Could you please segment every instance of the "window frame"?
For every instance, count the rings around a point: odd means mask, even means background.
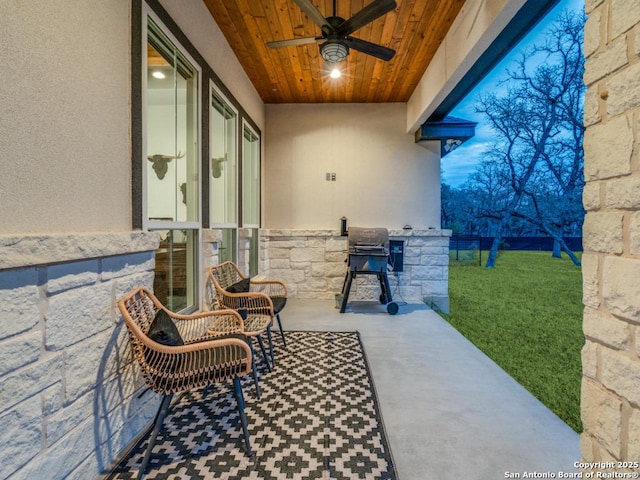
[[[209,139],[209,153],[208,157],[212,157],[212,136],[213,136],[211,119],[213,114],[213,102],[215,97],[220,101],[233,113],[235,131],[233,137],[235,156],[235,166],[236,172],[233,180],[234,186],[234,193],[233,198],[235,214],[234,221],[215,222],[213,218],[214,212],[213,204],[214,192],[214,186],[211,176],[211,171],[209,168],[208,188],[207,197],[209,217],[208,220],[210,230],[230,231],[233,238],[231,248],[231,253],[227,258],[237,264],[238,262],[240,217],[241,213],[240,193],[241,191],[241,144],[239,134],[242,116],[236,106],[215,83],[210,79],[208,93],[209,91],[208,101],[209,129],[208,133]],[[220,249],[228,247],[220,245]],[[224,200],[229,202],[229,197]],[[207,158],[208,163],[211,158]]]
[[[234,143],[235,157],[235,164],[236,172],[234,184],[235,192],[234,198],[235,206],[235,221],[214,222],[212,217],[213,215],[211,201],[212,203],[213,183],[209,177],[209,195],[208,199],[209,205],[209,225],[211,229],[224,228],[238,228],[240,225],[240,197],[241,168],[240,164],[241,156],[241,144],[238,133],[240,129],[240,123],[241,116],[238,109],[234,105],[214,82],[210,79],[209,86],[209,101],[208,105],[209,121],[209,151],[209,157],[212,157],[211,149],[212,151],[211,139],[212,133],[211,118],[213,106],[213,99],[216,95],[219,100],[223,101],[226,108],[228,108],[234,113],[235,127]],[[211,175],[210,169],[208,174]]]
[[[260,134],[256,132],[254,128],[243,117],[242,121],[241,141],[241,149],[240,153],[241,157],[240,174],[240,196],[239,200],[240,206],[240,224],[242,228],[259,229],[261,225],[262,215],[261,209],[262,205],[262,139]],[[256,137],[258,158],[257,159],[257,171],[258,177],[257,184],[258,188],[257,203],[254,207],[257,213],[257,223],[251,222],[245,222],[245,204],[247,199],[245,195],[246,188],[244,175],[246,166],[245,161],[244,140],[245,130],[248,130],[252,135]]]
[[[152,9],[144,2],[142,20],[142,59],[141,63],[142,73],[142,90],[141,94],[142,106],[141,118],[142,122],[142,166],[142,230],[148,230],[171,229],[176,226],[185,229],[202,229],[202,191],[201,187],[202,169],[202,94],[200,85],[203,81],[203,69],[198,63],[180,43],[170,30]],[[198,211],[197,220],[189,221],[171,221],[149,220],[148,215],[148,207],[146,194],[148,190],[148,180],[145,171],[148,139],[147,104],[147,52],[146,48],[148,40],[148,17],[154,22],[181,53],[191,64],[198,74],[198,85],[195,104],[197,109],[196,116],[196,144],[195,148],[198,182],[197,197]]]
[[[241,148],[240,155],[240,193],[239,197],[240,207],[240,227],[245,234],[245,240],[250,237],[248,241],[249,246],[245,258],[247,265],[249,276],[257,275],[260,269],[260,228],[262,217],[261,213],[262,201],[262,137],[243,117],[240,135]],[[254,198],[258,204],[251,207],[256,209],[257,223],[249,222],[246,221],[245,209],[248,203],[247,191],[248,183],[245,183],[245,171],[248,166],[245,162],[247,158],[247,153],[244,148],[245,144],[246,131],[251,135],[256,138],[257,146],[257,183],[258,193]],[[246,235],[247,230],[251,232],[251,235]]]
[[[202,142],[202,90],[201,86],[204,81],[204,76],[202,67],[176,37],[171,30],[159,16],[147,3],[143,1],[141,20],[141,57],[140,61],[141,75],[140,109],[141,131],[140,159],[141,191],[140,199],[141,205],[141,227],[143,231],[174,231],[183,230],[193,232],[195,240],[191,248],[186,244],[187,251],[193,247],[193,258],[189,265],[192,270],[191,280],[193,284],[192,298],[186,295],[188,303],[186,308],[180,310],[181,314],[199,310],[203,298],[202,271]],[[149,42],[149,24],[151,20],[161,32],[190,64],[197,76],[197,84],[195,88],[194,105],[196,109],[195,115],[195,143],[193,147],[195,172],[197,176],[195,198],[197,211],[196,220],[175,221],[157,220],[150,220],[148,214],[148,190],[149,186],[146,161],[148,153],[148,88],[147,75],[148,65],[147,46]]]

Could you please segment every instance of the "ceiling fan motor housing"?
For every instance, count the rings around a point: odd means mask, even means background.
[[[320,45],[320,51],[321,55],[325,61],[333,63],[339,63],[345,60],[349,52],[348,46],[344,43],[342,35],[338,34],[338,27],[344,23],[345,19],[334,15],[326,18],[327,23],[332,27],[322,26],[323,36],[328,40]]]

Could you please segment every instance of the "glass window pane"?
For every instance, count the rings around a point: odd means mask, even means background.
[[[197,252],[197,230],[158,230],[161,236],[161,242],[156,254],[156,259],[154,283],[154,292],[156,296],[169,310],[180,311],[188,309],[197,305],[196,293],[197,289],[197,267],[198,263]]]
[[[144,119],[146,131],[146,158],[144,172],[144,199],[147,216],[146,228],[160,232],[161,242],[155,257],[154,292],[161,302],[172,311],[196,310],[198,304],[199,280],[198,269],[199,221],[199,149],[198,94],[199,72],[186,57],[151,18],[147,18],[147,75]]]
[[[243,226],[258,226],[260,222],[260,144],[259,137],[252,130],[245,126],[243,134],[243,167],[242,171],[243,181],[243,201],[242,205],[243,211]]]
[[[222,263],[226,261],[230,261],[237,262],[237,228],[220,228],[221,238],[218,248],[219,248],[218,257],[219,263]]]
[[[198,123],[197,119],[198,103],[198,75],[196,70],[150,19],[147,52],[147,86],[146,99],[147,153],[146,172],[147,184],[146,195],[148,219],[170,221],[199,221],[198,202],[199,195],[198,182]]]
[[[237,115],[222,98],[213,92],[210,114],[210,146],[211,150],[210,169],[211,173],[210,184],[210,221],[212,225],[220,225],[237,224]]]

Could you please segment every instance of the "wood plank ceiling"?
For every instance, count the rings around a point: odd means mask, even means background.
[[[316,43],[275,49],[267,48],[266,42],[321,35],[320,28],[308,18],[292,0],[203,0],[219,26],[253,84],[265,103],[378,102],[407,102],[466,0],[396,0],[398,7],[355,32],[352,36],[397,50],[395,57],[386,62],[352,49],[342,66],[343,77],[332,80],[323,69],[323,61]],[[337,16],[347,19],[372,2],[368,0],[337,0]],[[333,14],[333,0],[311,0],[325,17]]]

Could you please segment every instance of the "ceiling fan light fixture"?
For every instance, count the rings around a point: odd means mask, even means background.
[[[324,42],[320,47],[320,52],[322,57],[325,61],[333,63],[337,63],[341,62],[345,60],[348,54],[348,47],[344,43],[338,42]]]
[[[330,77],[334,79],[336,79],[340,78],[342,74],[339,68],[338,67],[334,67],[331,71],[330,73]]]

